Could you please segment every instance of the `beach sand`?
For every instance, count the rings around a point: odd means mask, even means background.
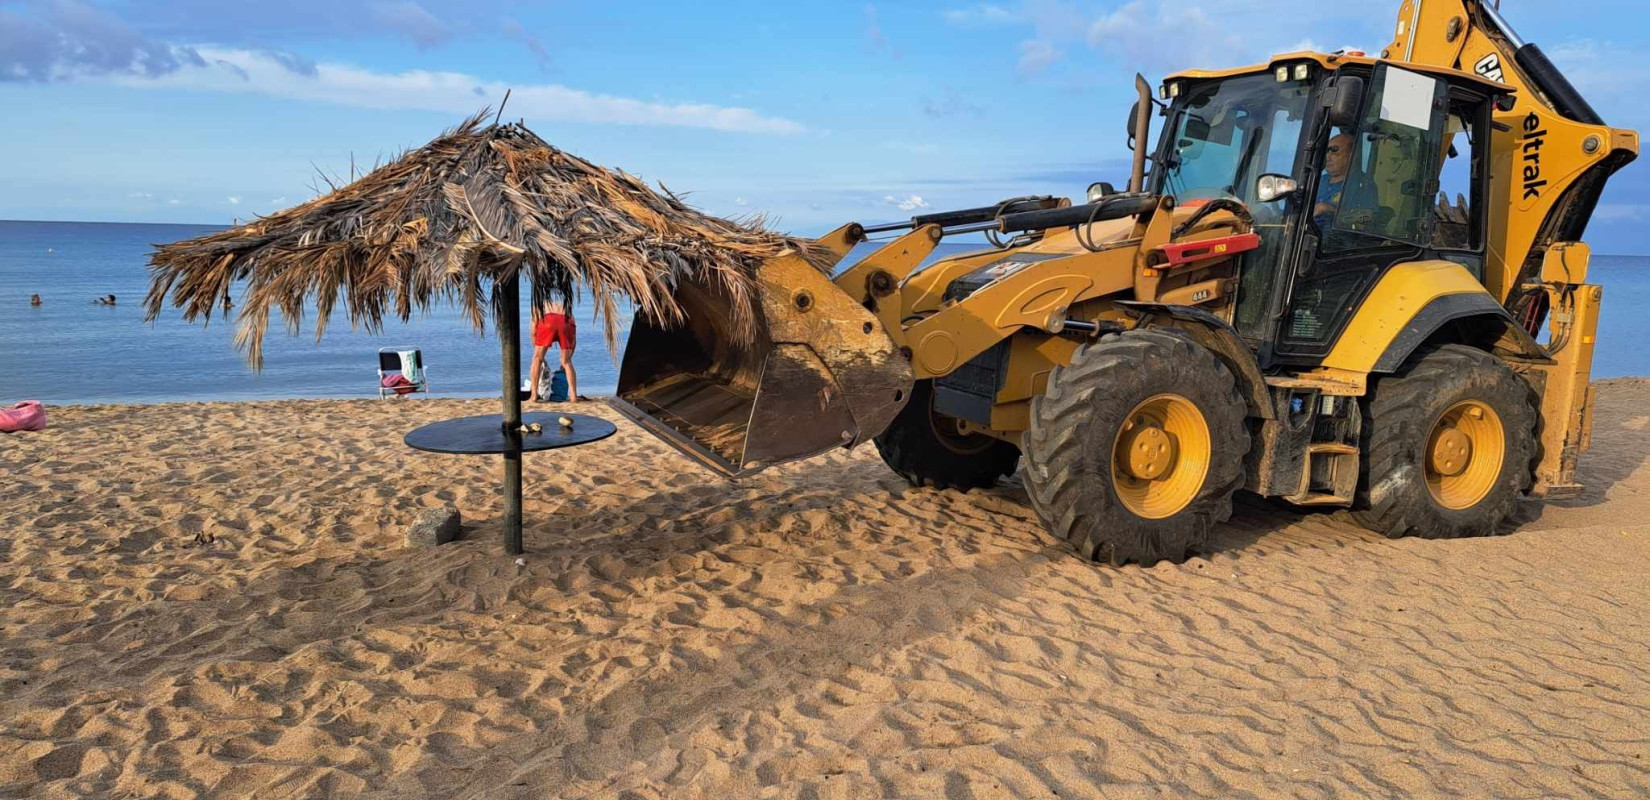
[[[615,437],[583,449],[526,456],[526,565],[499,551],[498,460],[413,453],[400,443],[406,429],[441,417],[495,412],[497,401],[291,402],[51,408],[51,430],[0,438],[0,797],[800,797],[1640,797],[1650,796],[1650,380],[1602,383],[1593,449],[1583,460],[1584,497],[1527,509],[1512,536],[1457,541],[1387,540],[1358,528],[1341,513],[1304,514],[1250,497],[1219,533],[1215,552],[1177,565],[1112,569],[1084,563],[1035,525],[1016,478],[991,491],[960,494],[907,488],[868,447],[787,466],[734,485],[711,476],[624,421]],[[419,508],[453,505],[464,513],[465,539],[436,549],[404,549],[403,528]]]

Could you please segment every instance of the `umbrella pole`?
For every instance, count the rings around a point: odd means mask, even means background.
[[[495,299],[497,320],[496,328],[501,341],[503,415],[506,440],[516,445],[504,453],[504,503],[503,547],[507,555],[522,554],[522,454],[519,429],[521,424],[520,373],[520,329],[519,278],[518,274],[498,284],[498,291]]]

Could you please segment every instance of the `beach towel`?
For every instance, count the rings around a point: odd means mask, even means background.
[[[402,366],[402,374],[408,382],[414,385],[422,384],[423,379],[422,372],[419,363],[419,350],[401,350],[399,356]]]
[[[413,393],[417,389],[417,385],[401,374],[391,374],[385,376],[381,381],[381,385],[385,388],[393,391],[398,395],[405,395]]]
[[[0,409],[0,432],[10,433],[15,432],[44,430],[47,425],[45,410],[40,402],[31,400],[21,402],[7,408]]]

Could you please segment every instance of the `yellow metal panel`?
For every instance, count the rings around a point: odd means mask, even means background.
[[[1358,373],[1368,373],[1390,344],[1421,309],[1438,296],[1468,293],[1484,293],[1484,288],[1462,265],[1442,260],[1404,263],[1390,268],[1361,304],[1321,366]]]
[[[865,240],[865,236],[862,226],[857,223],[848,223],[814,240],[813,245],[820,250],[834,257],[829,259],[829,263],[833,265],[843,257],[857,244]]]
[[[1322,69],[1333,70],[1350,65],[1370,66],[1377,63],[1378,59],[1362,56],[1337,55],[1303,51],[1275,55],[1266,63],[1217,70],[1191,69],[1174,73],[1165,78],[1165,82],[1183,79],[1195,80],[1232,77],[1236,76],[1271,72],[1276,64],[1312,61]],[[1474,73],[1461,71],[1452,67],[1428,63],[1399,63],[1394,65],[1404,69],[1452,79],[1464,79],[1487,88],[1495,88],[1506,90],[1506,86]],[[1396,59],[1400,52],[1391,57]]]
[[[1464,43],[1469,25],[1466,10],[1460,0],[1406,0],[1400,7],[1397,18],[1394,43],[1382,52],[1382,57],[1425,64],[1454,65]]]
[[[1005,304],[997,314],[995,324],[1000,329],[1008,329],[1018,325],[1038,327],[1048,327],[1051,313],[1064,320],[1066,309],[1072,304],[1072,298],[1078,297],[1094,283],[1090,276],[1079,274],[1062,274],[1031,282]]]
[[[940,377],[1025,326],[1042,329],[1054,318],[1062,320],[1070,306],[1091,299],[1113,295],[1128,289],[1134,282],[1136,249],[1124,248],[1038,262],[1035,269],[1020,270],[982,288],[964,300],[939,309],[905,328],[905,336],[914,348],[913,368],[918,379]],[[943,284],[932,288],[936,295],[943,291]]]
[[[1568,285],[1585,283],[1590,261],[1590,248],[1587,244],[1579,242],[1557,242],[1550,246],[1544,256],[1541,277],[1542,282]]]
[[[936,311],[942,305],[945,289],[956,279],[980,267],[1003,258],[1010,251],[989,249],[951,256],[911,275],[900,287],[900,313],[902,318],[916,313]]]
[[[1596,338],[1599,306],[1602,298],[1602,288],[1595,285],[1579,285],[1555,299],[1549,325],[1553,337],[1562,345],[1553,355],[1554,364],[1534,367],[1546,373],[1541,403],[1542,419],[1542,457],[1537,466],[1534,493],[1539,496],[1580,491],[1574,477],[1579,455],[1590,444],[1593,394],[1589,382]]]
[[[1517,102],[1511,111],[1495,111],[1494,121],[1509,130],[1492,134],[1490,159],[1491,185],[1488,201],[1488,259],[1484,284],[1503,303],[1518,286],[1521,271],[1535,246],[1543,224],[1568,187],[1581,173],[1610,154],[1612,142],[1611,129],[1567,120],[1538,101],[1528,90],[1524,77],[1492,40],[1475,30],[1469,37],[1461,56],[1461,64],[1471,64],[1494,55],[1507,83],[1518,87]],[[1592,140],[1592,152],[1588,152],[1588,139]]]
[[[870,278],[878,272],[884,272],[889,283],[885,294],[893,295],[899,281],[903,280],[934,250],[943,235],[938,225],[925,225],[914,229],[888,243],[834,279],[834,283],[860,303],[876,295],[870,285]]]
[[[1068,364],[1079,345],[1078,341],[1068,338],[1037,333],[1028,333],[1015,337],[1012,341],[1007,373],[996,399],[998,404],[1027,400],[1043,392],[1047,377],[1054,366]]]
[[[1616,151],[1638,152],[1637,133],[1567,120],[1541,101],[1509,50],[1471,22],[1462,0],[1406,0],[1399,9],[1394,40],[1381,54],[1387,58],[1410,61],[1402,66],[1407,69],[1426,69],[1427,65],[1476,74],[1481,72],[1513,90],[1514,108],[1494,111],[1494,121],[1504,129],[1493,134],[1490,162],[1491,186],[1488,202],[1487,263],[1484,282],[1491,294],[1503,303],[1518,286],[1521,272],[1536,247],[1541,228],[1566,190],[1583,172]]]
[[[858,303],[867,304],[897,346],[904,347],[908,344],[900,321],[904,312],[899,286],[935,248],[942,235],[939,225],[923,225],[889,243],[837,277],[833,282]]]

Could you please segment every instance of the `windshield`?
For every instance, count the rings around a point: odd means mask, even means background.
[[[1157,170],[1158,193],[1173,195],[1180,204],[1192,199],[1235,198],[1253,206],[1258,201],[1254,195],[1257,176],[1269,173],[1294,176],[1303,122],[1312,88],[1309,81],[1278,82],[1270,72],[1189,86],[1186,95],[1172,107],[1171,137]]]

